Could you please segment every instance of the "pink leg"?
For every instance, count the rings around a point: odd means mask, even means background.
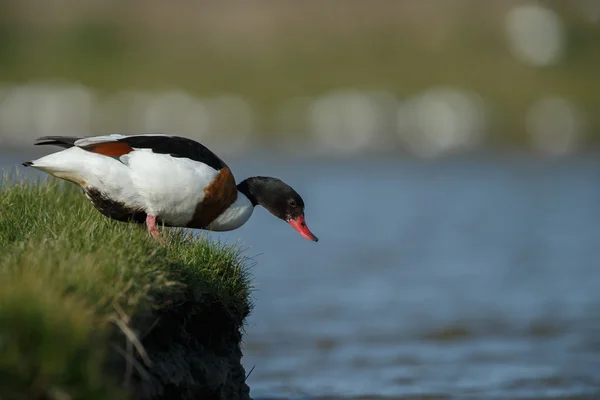
[[[148,231],[153,238],[160,241],[161,239],[160,234],[157,227],[156,220],[156,216],[153,216],[148,214],[146,219],[146,223]]]

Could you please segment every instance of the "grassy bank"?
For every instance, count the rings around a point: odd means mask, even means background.
[[[0,183],[0,360],[0,399],[63,399],[177,398],[249,398],[239,348],[243,323],[250,310],[248,263],[237,248],[195,238],[182,231],[172,231],[165,247],[158,246],[140,226],[112,221],[98,213],[75,186],[52,181],[25,184],[4,177]]]

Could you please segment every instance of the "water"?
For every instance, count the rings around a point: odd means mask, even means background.
[[[279,176],[296,188],[305,199],[307,223],[320,240],[317,244],[303,239],[288,226],[260,208],[246,225],[235,232],[213,235],[231,242],[241,241],[258,263],[253,269],[255,309],[247,324],[244,347],[244,364],[248,372],[254,368],[248,380],[255,399],[373,398],[400,399],[560,399],[600,398],[600,266],[597,260],[600,243],[600,161],[590,158],[549,161],[515,157],[482,157],[430,163],[387,159],[352,161],[281,160],[277,159],[229,160],[238,178],[258,174]],[[17,162],[16,157],[3,157],[3,166]]]

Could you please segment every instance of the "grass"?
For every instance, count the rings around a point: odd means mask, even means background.
[[[239,358],[240,329],[250,310],[250,284],[247,260],[238,248],[195,237],[182,230],[168,231],[167,246],[160,246],[138,225],[117,222],[101,216],[73,185],[60,183],[55,180],[26,182],[4,177],[0,182],[0,355],[0,399],[46,398],[61,399],[126,399],[133,393],[148,397],[168,389],[198,394],[212,384],[208,378],[202,383],[204,365],[193,367],[190,357],[205,358],[207,351],[222,357]],[[182,370],[197,380],[191,383],[184,378],[168,378],[174,370]]]

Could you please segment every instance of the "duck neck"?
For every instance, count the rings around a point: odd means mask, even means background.
[[[258,177],[251,177],[246,179],[239,184],[237,186],[238,191],[245,195],[249,199],[253,206],[262,205],[262,200],[267,192],[268,188],[268,184],[269,178],[265,177]]]

